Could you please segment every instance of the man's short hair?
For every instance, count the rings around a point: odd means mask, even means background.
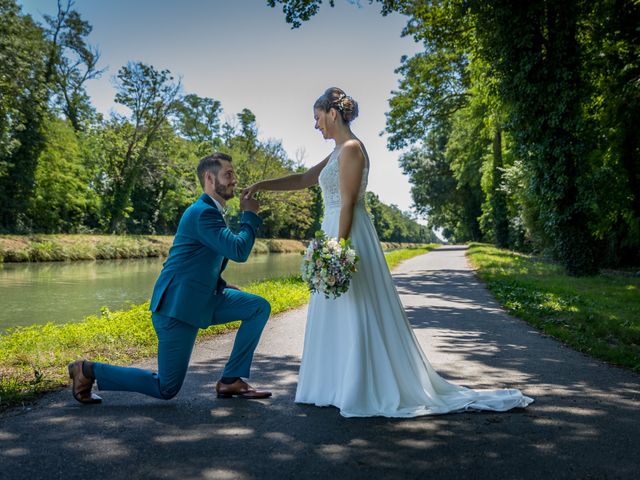
[[[197,174],[201,185],[204,190],[205,184],[205,172],[211,172],[216,177],[222,166],[221,161],[225,161],[232,162],[232,157],[226,154],[220,152],[216,152],[211,155],[205,157],[200,160],[197,169]]]

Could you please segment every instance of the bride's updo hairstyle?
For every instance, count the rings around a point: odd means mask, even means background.
[[[328,112],[331,108],[335,108],[340,114],[344,122],[348,124],[358,116],[358,103],[351,97],[346,95],[344,91],[336,87],[331,87],[324,92],[316,101],[314,105],[314,109],[320,109],[325,112]]]

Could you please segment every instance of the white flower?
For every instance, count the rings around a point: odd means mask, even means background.
[[[327,243],[327,247],[331,250],[335,251],[335,250],[339,249],[340,245],[339,244],[335,239],[331,238],[332,239],[329,239]]]

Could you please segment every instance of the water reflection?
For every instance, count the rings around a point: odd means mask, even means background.
[[[82,320],[86,315],[98,314],[101,307],[106,306],[113,310],[124,308],[130,304],[141,303],[149,299],[155,281],[165,259],[151,258],[144,259],[66,262],[0,264],[0,332],[14,326],[46,323],[50,321],[58,323]],[[229,282],[240,286],[271,277],[298,273],[301,260],[300,254],[253,254],[245,264],[230,263],[223,277]]]

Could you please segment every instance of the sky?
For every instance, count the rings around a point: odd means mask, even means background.
[[[368,190],[377,194],[384,203],[397,205],[404,211],[410,210],[412,203],[408,178],[402,174],[398,161],[401,152],[386,149],[386,136],[381,136],[391,91],[397,88],[399,77],[393,71],[399,66],[401,55],[413,55],[422,49],[410,38],[401,38],[400,34],[408,18],[397,14],[382,17],[379,5],[360,0],[360,5],[346,0],[336,0],[335,9],[324,2],[318,14],[300,28],[292,31],[280,7],[270,8],[265,0],[77,0],[74,7],[93,27],[88,43],[99,48],[101,55],[100,68],[108,68],[102,77],[87,84],[87,90],[97,110],[105,114],[119,109],[114,99],[113,79],[120,67],[133,60],[152,64],[157,69],[168,69],[181,81],[184,92],[222,101],[223,119],[231,120],[244,108],[248,108],[256,115],[260,139],[279,139],[290,158],[295,159],[304,151],[303,163],[310,168],[333,151],[333,142],[324,140],[314,126],[312,107],[315,100],[330,86],[338,86],[359,103],[360,116],[352,123],[352,130],[366,145],[371,162]],[[57,0],[18,0],[24,11],[42,24],[42,15],[56,13]]]

